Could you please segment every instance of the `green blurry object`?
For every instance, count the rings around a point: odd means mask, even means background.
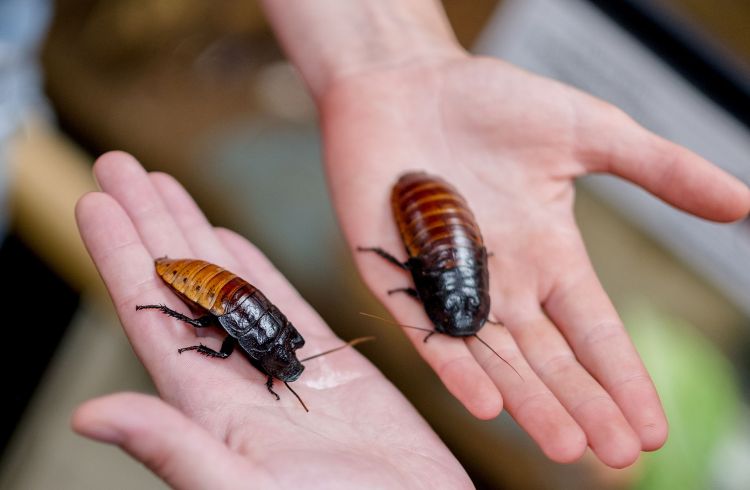
[[[692,326],[678,319],[661,314],[645,304],[626,311],[623,317],[635,343],[657,387],[670,424],[669,440],[660,451],[643,455],[641,462],[642,476],[633,488],[641,490],[660,490],[664,489],[701,490],[711,488],[711,474],[716,452],[722,440],[738,428],[738,416],[741,403],[738,385],[731,365],[725,356],[720,352]]]

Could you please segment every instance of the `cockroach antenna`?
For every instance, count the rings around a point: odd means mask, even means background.
[[[523,381],[525,380],[516,369],[505,359],[501,356],[485,341],[481,338],[475,333],[473,336],[474,337],[483,344],[514,371],[519,377]]]
[[[360,312],[361,315],[372,318],[397,326],[429,332],[429,333],[424,340],[425,341],[432,335],[440,332],[430,329],[397,323],[375,315],[363,312]],[[505,359],[501,356],[485,341],[476,334],[471,335],[476,338],[483,344],[501,360],[509,366],[519,377],[523,381],[524,379],[516,369]]]
[[[430,329],[408,325],[398,323],[376,315],[368,313],[363,312],[359,312],[360,315],[376,319],[392,325],[428,332],[431,334],[438,333],[434,329]]]
[[[320,357],[343,349],[350,346],[354,346],[364,342],[373,341],[377,338],[373,336],[366,336],[362,337],[356,338],[342,345],[328,350],[308,357],[300,360],[303,363],[312,359]]]
[[[284,381],[284,383],[289,390],[296,397],[303,407],[305,411],[309,413],[309,410],[301,398],[291,387],[288,382]]]

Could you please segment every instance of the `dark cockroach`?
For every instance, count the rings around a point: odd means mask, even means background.
[[[273,391],[273,378],[281,380],[297,398],[307,412],[305,404],[288,383],[297,380],[304,369],[302,362],[372,338],[359,338],[339,347],[299,360],[295,351],[303,346],[305,341],[286,316],[254,286],[231,272],[205,261],[192,259],[169,259],[165,257],[155,260],[157,274],[193,309],[206,312],[206,315],[194,319],[175,311],[164,305],[137,305],[136,310],[157,309],[170,316],[188,323],[197,328],[217,326],[226,331],[227,335],[218,352],[202,344],[177,349],[179,353],[190,350],[194,350],[209,357],[228,358],[237,343],[251,363],[267,376],[266,388],[279,400],[279,395]]]
[[[474,336],[488,347],[505,362],[496,352],[476,334],[488,320],[490,308],[489,281],[487,260],[488,256],[478,225],[464,198],[449,184],[441,179],[422,172],[413,172],[402,175],[392,189],[391,206],[395,220],[408,255],[408,260],[403,262],[379,247],[358,247],[358,251],[367,251],[376,253],[393,264],[410,272],[415,286],[390,290],[387,293],[404,292],[421,302],[435,329],[425,337],[425,342],[433,333],[441,333],[456,337]]]

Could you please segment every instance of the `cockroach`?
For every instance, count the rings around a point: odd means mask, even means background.
[[[300,402],[307,412],[307,407],[298,395],[288,384],[298,379],[304,370],[303,362],[367,340],[373,337],[358,338],[342,346],[299,360],[295,351],[304,345],[304,339],[293,325],[277,307],[267,299],[261,291],[240,277],[216,265],[198,259],[171,259],[165,257],[154,260],[157,273],[191,309],[207,312],[203,317],[191,318],[163,305],[137,305],[136,310],[157,309],[167,315],[185,322],[197,328],[218,326],[228,334],[218,352],[202,344],[180,348],[177,353],[193,350],[209,357],[227,359],[238,343],[252,365],[267,376],[266,387],[279,401],[279,396],[273,389],[273,378],[281,380]]]
[[[401,176],[392,189],[391,204],[393,214],[408,256],[404,263],[380,247],[358,247],[359,252],[373,252],[400,268],[410,272],[415,286],[389,290],[388,294],[403,292],[420,301],[435,328],[425,337],[425,341],[436,332],[455,337],[473,336],[493,351],[498,357],[515,370],[512,366],[476,334],[488,320],[490,309],[488,255],[477,223],[466,201],[455,188],[442,179],[423,172],[410,172]]]

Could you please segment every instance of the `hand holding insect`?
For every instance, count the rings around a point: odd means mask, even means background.
[[[455,488],[471,486],[467,476],[450,452],[397,390],[367,361],[351,348],[310,361],[294,386],[311,410],[306,414],[289,392],[279,391],[280,401],[269,395],[265,383],[267,377],[238,354],[217,360],[188,352],[180,356],[176,348],[202,343],[218,352],[226,333],[211,328],[199,342],[193,327],[162,314],[135,311],[136,304],[165,303],[188,316],[194,317],[154,272],[154,256],[194,257],[220,264],[250,280],[278,305],[306,338],[305,347],[297,352],[304,358],[343,344],[258,251],[235,233],[212,227],[183,188],[168,175],[145,172],[131,156],[114,152],[101,157],[93,169],[103,191],[86,195],[78,203],[76,214],[83,239],[106,284],[134,350],[149,372],[163,400],[138,394],[118,394],[87,402],[74,414],[74,429],[89,437],[120,446],[175,488],[229,488],[240,486],[267,488],[330,487],[345,480],[358,487],[410,488],[443,484]]]
[[[619,468],[633,463],[641,452],[660,448],[667,438],[667,424],[656,391],[615,310],[599,282],[587,256],[573,216],[574,180],[587,173],[606,172],[631,180],[671,204],[706,219],[725,222],[743,218],[750,208],[749,188],[696,155],[649,132],[614,107],[564,85],[525,72],[500,61],[469,56],[451,48],[439,56],[419,58],[418,62],[370,69],[340,77],[319,96],[329,182],[339,217],[363,278],[401,324],[433,329],[422,307],[406,295],[387,295],[388,290],[413,287],[411,277],[373,254],[355,253],[358,246],[377,246],[396,255],[396,263],[408,259],[389,205],[390,190],[399,176],[409,171],[422,171],[444,178],[464,196],[477,219],[488,254],[491,306],[490,318],[500,320],[507,328],[485,325],[480,335],[523,376],[523,381],[506,365],[475,340],[433,336],[425,345],[422,332],[406,330],[418,351],[434,369],[450,392],[478,418],[494,418],[504,406],[551,459],[562,462],[576,460],[588,445],[605,464]]]

